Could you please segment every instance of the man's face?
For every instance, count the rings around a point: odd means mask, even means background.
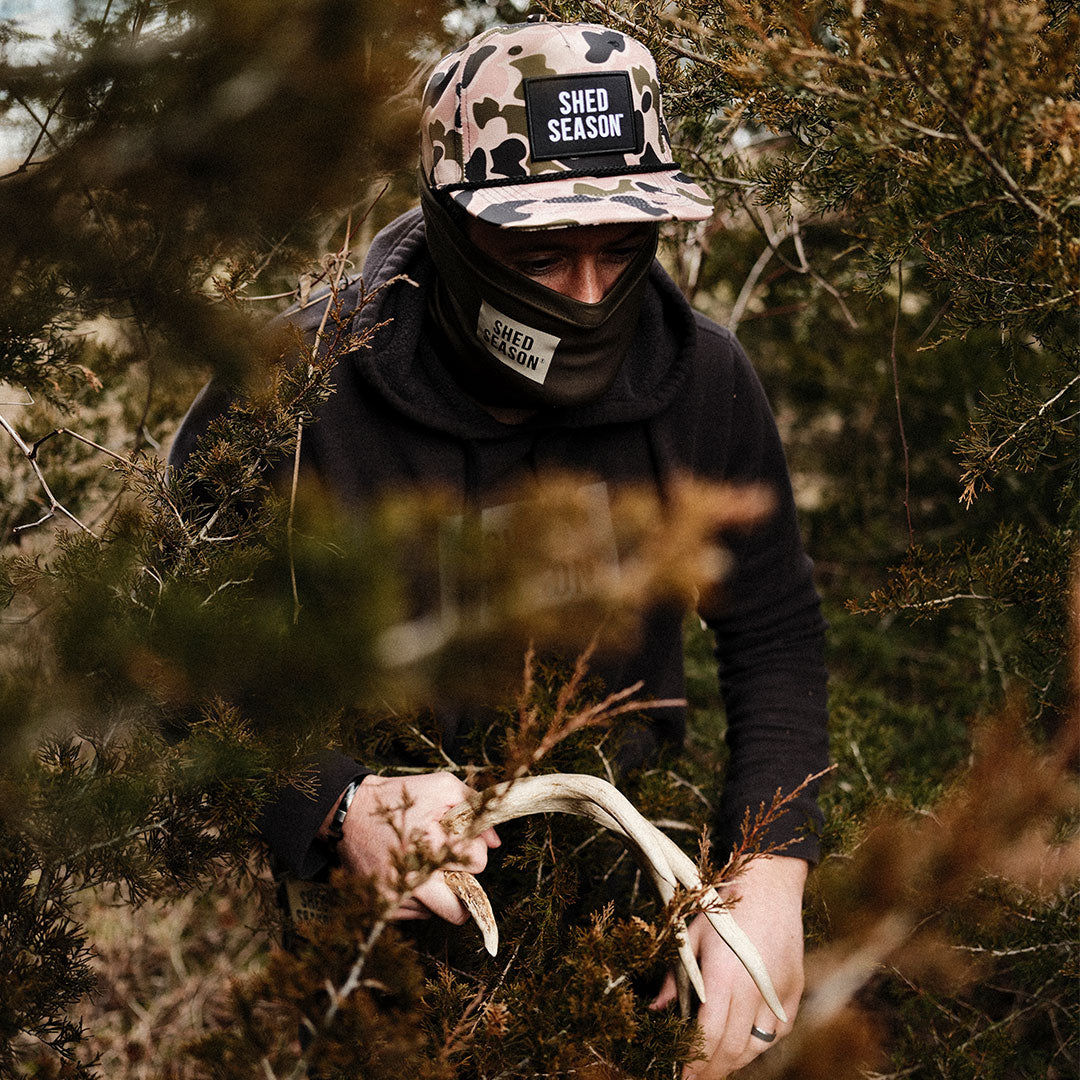
[[[481,250],[507,267],[532,279],[548,288],[584,303],[597,303],[606,295],[652,234],[652,226],[645,224],[620,224],[537,230],[499,228],[475,219],[469,219],[467,236]]]

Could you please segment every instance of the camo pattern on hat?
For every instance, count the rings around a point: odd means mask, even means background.
[[[588,23],[539,22],[488,29],[439,62],[425,88],[421,126],[421,167],[432,191],[445,193],[470,214],[493,225],[515,228],[545,228],[627,222],[706,219],[713,212],[710,198],[673,162],[654,59],[642,43],[615,30]]]

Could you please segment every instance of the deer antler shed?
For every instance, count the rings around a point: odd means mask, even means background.
[[[747,970],[771,1010],[783,1023],[788,1020],[758,951],[728,912],[722,909],[717,891],[703,883],[691,858],[641,814],[614,786],[599,778],[581,774],[549,774],[508,781],[477,793],[445,814],[442,823],[451,835],[475,833],[510,820],[539,813],[560,812],[583,816],[624,837],[652,879],[665,905],[671,900],[678,885],[701,894],[703,914]],[[445,871],[446,881],[480,927],[488,953],[495,956],[498,946],[498,930],[489,900],[475,877],[465,871]],[[706,1002],[706,993],[700,969],[686,939],[684,923],[680,920],[676,930],[680,960],[679,997],[684,1016],[689,1013],[688,979],[701,1002]]]

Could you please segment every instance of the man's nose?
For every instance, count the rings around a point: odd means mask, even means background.
[[[609,283],[605,279],[598,259],[593,255],[582,255],[573,263],[573,270],[569,284],[570,288],[568,295],[582,303],[597,303],[604,298]]]

